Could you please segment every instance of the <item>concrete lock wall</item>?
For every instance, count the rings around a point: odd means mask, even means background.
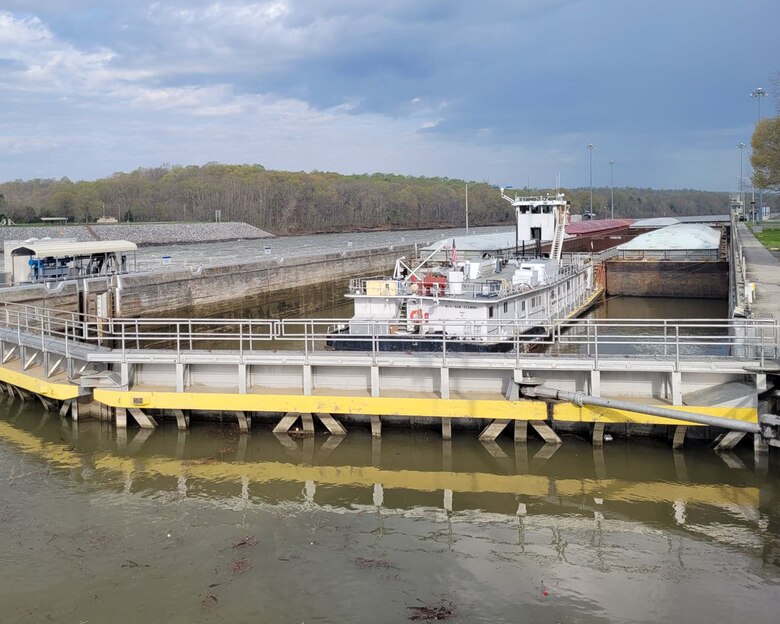
[[[715,261],[705,262],[681,261],[639,261],[613,260],[606,262],[606,283],[607,295],[698,298],[726,299],[728,295],[728,262]]]
[[[259,317],[271,318],[279,315],[311,313],[325,305],[342,302],[347,282],[350,277],[390,273],[398,256],[414,254],[414,244],[384,248],[259,262],[222,267],[213,267],[197,270],[183,270],[151,274],[122,275],[114,278],[114,312],[117,317],[130,317],[169,314],[185,314],[196,309],[200,317],[231,311],[239,298],[247,308],[255,308]]]
[[[0,289],[0,303],[9,303],[46,308],[55,308],[59,310],[76,313],[79,311],[79,299],[84,297],[80,283],[74,282],[61,282],[54,284],[34,284]]]

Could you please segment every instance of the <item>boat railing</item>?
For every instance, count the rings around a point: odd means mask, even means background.
[[[384,276],[350,279],[348,294],[356,295],[393,297],[398,296],[414,297],[418,296],[478,299],[501,298],[541,288],[551,287],[565,281],[585,269],[585,261],[572,261],[568,264],[564,264],[560,266],[556,275],[547,278],[544,283],[535,285],[527,283],[513,284],[511,273],[497,273],[486,276],[481,281],[470,281],[454,284],[447,280],[443,286],[437,282],[413,281],[406,279],[400,280]]]

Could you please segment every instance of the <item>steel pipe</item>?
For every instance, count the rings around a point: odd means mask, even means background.
[[[761,433],[758,423],[750,423],[733,419],[716,417],[704,414],[679,411],[662,407],[643,405],[631,402],[604,398],[588,395],[581,391],[571,392],[539,386],[520,387],[520,393],[529,398],[540,398],[558,400],[571,402],[579,406],[590,405],[628,411],[643,414],[722,428],[749,433]]]

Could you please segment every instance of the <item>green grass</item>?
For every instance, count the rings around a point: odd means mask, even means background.
[[[771,250],[780,250],[780,227],[774,224],[771,226],[764,225],[762,232],[754,232],[755,235],[764,246]]]

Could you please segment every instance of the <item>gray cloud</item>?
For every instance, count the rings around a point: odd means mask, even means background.
[[[594,179],[603,185],[607,160],[617,159],[616,183],[638,185],[731,188],[734,179],[731,145],[749,138],[754,111],[746,93],[777,71],[778,46],[771,25],[780,15],[780,8],[768,0],[738,4],[724,0],[650,3],[628,0],[450,2],[401,0],[385,6],[360,0],[172,1],[127,3],[110,0],[8,1],[0,15],[0,162],[6,177],[62,176],[94,178],[118,170],[169,162],[259,162],[269,167],[355,171],[387,170],[410,174],[443,175],[499,181],[553,180],[559,171],[567,185],[587,183],[585,144],[595,141]],[[733,45],[752,37],[750,46]]]

